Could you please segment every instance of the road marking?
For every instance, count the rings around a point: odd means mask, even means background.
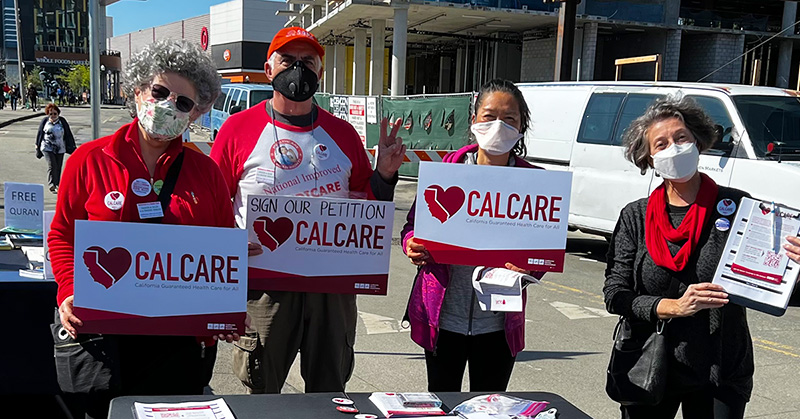
[[[359,311],[358,313],[367,330],[367,335],[392,333],[396,333],[409,331],[411,329],[405,329],[400,326],[400,322],[398,320],[376,314]]]
[[[548,303],[564,315],[571,320],[592,318],[611,317],[615,316],[606,312],[602,309],[593,308],[580,306],[575,304],[566,303],[566,302],[555,301]]]
[[[587,298],[594,301],[598,301],[604,304],[604,299],[602,295],[596,294],[571,287],[559,284],[552,281],[545,281],[536,286],[540,286],[552,291],[569,294],[564,291],[569,291],[570,293],[577,294],[582,297]]]
[[[778,343],[762,339],[753,338],[754,346],[771,351],[779,353],[796,358],[800,358],[800,354],[794,353],[799,350],[791,346]]]

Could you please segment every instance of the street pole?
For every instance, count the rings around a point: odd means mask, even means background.
[[[100,66],[99,35],[99,20],[98,20],[100,0],[89,0],[89,28],[90,60],[90,89],[92,121],[92,139],[100,138]]]
[[[16,30],[18,62],[18,68],[20,81],[19,82],[19,88],[18,93],[20,96],[21,106],[24,107],[26,99],[26,94],[23,75],[24,75],[24,65],[22,56],[21,37],[20,25],[19,10],[18,0],[14,0],[15,26]]]
[[[556,0],[562,2],[559,8],[558,29],[556,45],[556,53],[554,73],[554,81],[567,81],[571,80],[572,72],[572,63],[576,22],[577,5],[581,0]]]

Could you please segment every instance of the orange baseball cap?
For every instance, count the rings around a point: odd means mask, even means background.
[[[274,52],[290,42],[304,42],[312,46],[318,53],[320,57],[324,57],[324,48],[319,43],[314,35],[302,28],[298,27],[288,27],[277,32],[269,46],[267,58],[271,57]]]

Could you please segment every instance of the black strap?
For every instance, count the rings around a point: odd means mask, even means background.
[[[182,150],[175,159],[175,160],[168,170],[161,189],[158,194],[158,199],[161,204],[163,214],[165,215],[170,204],[172,196],[182,165],[184,157],[184,151]],[[162,223],[163,217],[154,218],[148,219],[147,222],[154,223]]]

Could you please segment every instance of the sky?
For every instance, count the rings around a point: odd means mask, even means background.
[[[209,13],[210,6],[226,2],[227,0],[121,0],[107,7],[106,12],[107,16],[113,17],[113,36],[120,35],[193,17]]]

